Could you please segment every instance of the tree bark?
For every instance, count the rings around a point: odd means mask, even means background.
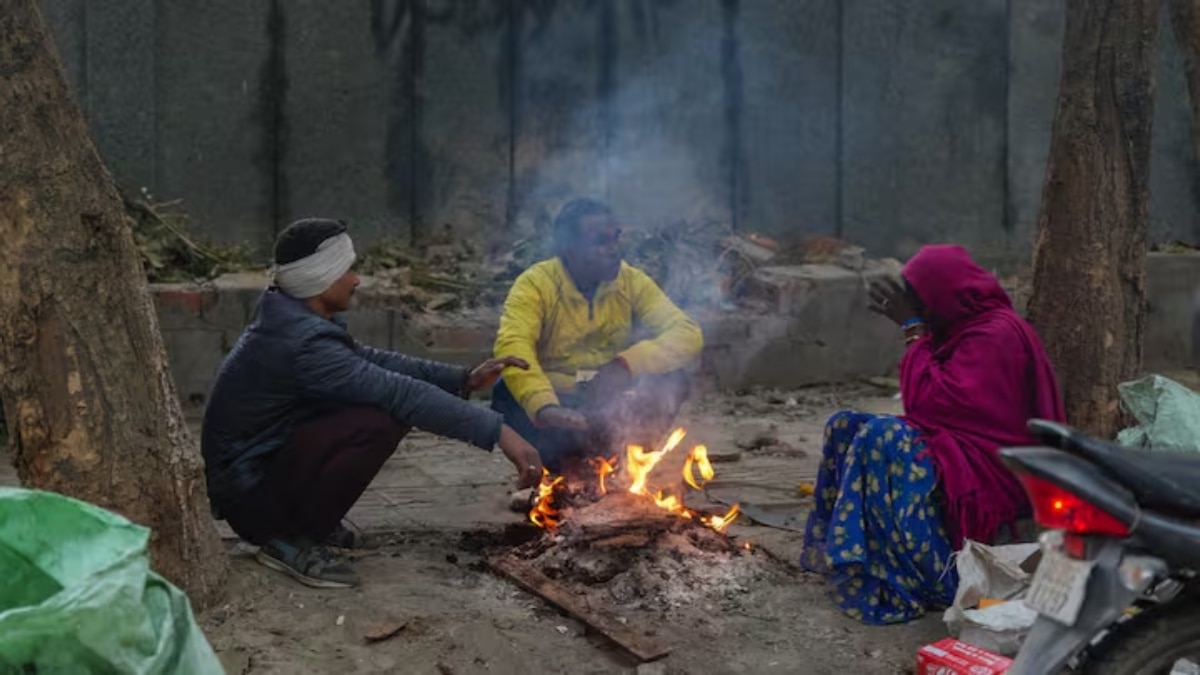
[[[1192,119],[1191,134],[1194,158],[1200,162],[1200,0],[1170,0],[1170,8],[1173,31],[1183,56],[1189,95],[1189,100]]]
[[[1116,433],[1121,419],[1116,384],[1140,374],[1146,313],[1145,268],[1149,192],[1148,187],[1158,2],[1154,0],[1068,0],[1060,87],[1034,254],[1033,294],[1029,302],[1029,317],[1042,337],[1062,383],[1068,421],[1087,431],[1107,438]]]
[[[170,375],[155,312],[121,199],[92,143],[82,115],[72,99],[59,60],[34,0],[0,0],[0,221],[0,394],[10,429],[10,450],[23,485],[66,494],[113,510],[151,529],[150,553],[154,568],[188,593],[195,606],[204,607],[220,597],[228,564],[209,511],[201,460],[187,428]]]

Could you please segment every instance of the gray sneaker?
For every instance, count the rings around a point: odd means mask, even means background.
[[[329,551],[324,545],[298,545],[294,543],[276,539],[269,542],[260,548],[256,555],[256,560],[265,566],[288,575],[304,585],[316,588],[347,588],[358,586],[360,582],[358,577],[343,560]]]
[[[326,546],[344,549],[369,549],[378,547],[375,537],[369,537],[361,531],[350,529],[340,522],[334,531],[329,535],[324,542]]]

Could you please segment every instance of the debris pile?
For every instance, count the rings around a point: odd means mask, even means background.
[[[182,200],[157,202],[144,187],[140,195],[122,194],[126,212],[131,219],[134,239],[149,282],[168,283],[211,279],[223,274],[263,266],[256,265],[250,246],[246,244],[230,246],[209,242],[193,237],[189,232],[189,218],[182,208]]]
[[[763,267],[804,263],[826,263],[861,270],[865,263],[864,250],[835,237],[818,235],[785,246],[761,234],[734,232],[727,223],[711,220],[681,220],[662,228],[626,231],[623,235],[625,261],[649,274],[679,306],[689,309],[765,309],[768,305],[755,282],[756,271]],[[356,269],[363,276],[369,304],[405,309],[415,313],[449,312],[501,306],[513,281],[532,264],[552,256],[547,237],[535,233],[499,250],[487,251],[446,224],[418,248],[406,240],[386,238],[361,249]],[[189,221],[180,201],[158,202],[145,190],[138,196],[125,195],[125,207],[133,222],[135,239],[149,281],[166,283],[205,280],[227,273],[268,267],[267,256],[255,253],[250,245],[226,246],[200,240],[189,233]]]

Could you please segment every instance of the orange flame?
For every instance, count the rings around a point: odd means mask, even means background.
[[[657,464],[682,441],[686,434],[685,429],[677,428],[671,434],[662,448],[655,452],[646,452],[644,448],[634,445],[627,446],[625,472],[631,479],[629,490],[632,494],[647,495],[646,482],[650,473]]]
[[[651,497],[657,506],[670,512],[688,519],[692,518],[692,513],[684,507],[682,501],[673,495],[667,495],[661,490]]]
[[[651,451],[636,445],[628,445],[621,477],[628,481],[630,493],[649,498],[658,507],[686,519],[695,519],[722,534],[738,516],[740,507],[735,503],[724,516],[705,516],[697,518],[697,514],[686,507],[681,496],[668,494],[662,490],[651,493],[646,487],[651,472],[667,454],[675,450],[687,434],[683,428],[676,428],[659,450]],[[563,488],[564,478],[560,476],[551,478],[549,472],[544,470],[535,504],[529,514],[530,521],[539,527],[555,531],[560,521],[560,513],[554,504],[555,493]],[[703,444],[693,447],[686,459],[683,470],[683,479],[694,489],[699,490],[716,475]],[[600,495],[608,494],[607,479],[616,473],[617,458],[592,458],[591,463],[596,470]],[[749,551],[751,546],[747,542],[744,546]]]
[[[697,490],[701,490],[703,483],[698,483],[695,478],[694,473],[694,466],[699,470],[701,478],[706,482],[712,480],[715,475],[715,472],[707,456],[707,448],[703,445],[698,445],[693,448],[686,461],[683,471],[683,476],[688,485]]]
[[[615,472],[616,457],[607,459],[605,458],[596,458],[590,461],[597,470],[599,492],[602,496],[607,494],[606,481],[607,477]]]
[[[739,504],[734,504],[724,516],[713,516],[706,520],[701,521],[719,533],[723,533],[727,529],[730,524],[736,520],[740,509]]]
[[[559,476],[551,479],[548,469],[543,469],[543,476],[538,488],[538,495],[535,503],[529,514],[530,521],[539,527],[553,531],[557,529],[560,513],[553,505],[554,494],[563,483],[565,477]]]

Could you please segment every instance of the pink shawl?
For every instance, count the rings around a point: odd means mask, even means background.
[[[1015,312],[1010,299],[993,275],[976,264],[961,246],[937,245],[923,247],[905,266],[903,276],[925,305],[925,315],[935,318],[937,330],[911,345],[899,366],[905,418],[925,433],[944,495],[950,535],[957,548],[965,537],[989,544],[1001,526],[1009,525],[1028,513],[1027,497],[1014,475],[1002,464],[998,452],[1001,448],[1032,443],[1025,424],[1032,417],[1064,422],[1064,409],[1053,369],[1034,329]]]

